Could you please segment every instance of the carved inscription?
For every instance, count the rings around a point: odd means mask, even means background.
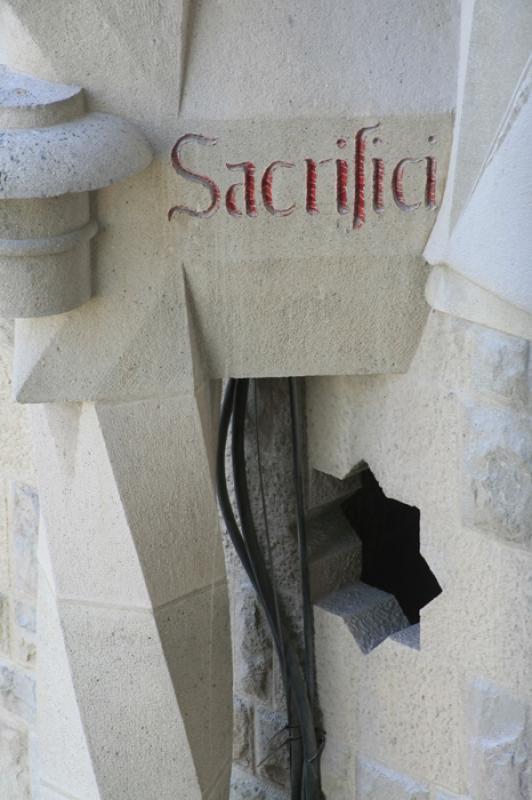
[[[423,206],[428,209],[437,209],[437,159],[432,155],[424,155],[416,158],[404,157],[391,167],[386,165],[384,159],[375,153],[382,140],[376,135],[372,140],[370,134],[380,129],[380,123],[358,129],[353,136],[354,151],[351,163],[347,158],[330,158],[319,160],[305,157],[305,185],[299,203],[297,197],[284,208],[276,206],[274,198],[274,183],[278,173],[297,167],[294,161],[274,160],[264,168],[260,181],[260,195],[265,211],[275,217],[289,217],[300,205],[308,215],[320,215],[317,198],[320,168],[334,161],[336,180],[336,210],[339,215],[348,214],[350,209],[349,194],[351,185],[353,225],[354,230],[362,228],[367,221],[367,203],[376,215],[385,212],[385,188],[387,175],[394,203],[401,212],[411,213]],[[176,173],[188,181],[199,183],[206,191],[205,206],[198,209],[183,205],[175,205],[168,212],[169,221],[177,214],[185,214],[199,218],[211,218],[221,207],[222,191],[216,181],[206,175],[195,172],[185,166],[182,161],[185,148],[195,146],[216,146],[218,139],[194,133],[186,133],[177,140],[171,152],[171,162]],[[257,166],[251,161],[224,164],[228,171],[241,171],[241,181],[230,184],[225,193],[225,209],[232,218],[257,217]],[[414,191],[405,189],[405,177],[420,164],[425,164],[424,185],[416,198]],[[345,150],[349,141],[343,137],[336,140],[338,149]],[[371,195],[368,200],[366,191],[368,171],[372,173],[368,191]],[[428,136],[429,146],[435,142],[435,136]],[[368,148],[374,152],[369,157]]]

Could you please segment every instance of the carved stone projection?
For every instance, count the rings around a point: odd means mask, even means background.
[[[97,222],[91,218],[88,192],[125,178],[145,168],[151,162],[151,151],[141,134],[129,124],[111,115],[85,113],[82,90],[78,87],[57,85],[9,72],[4,68],[0,75],[0,284],[0,314],[15,317],[35,317],[65,312],[88,301],[91,295],[90,242],[97,232]]]
[[[23,402],[142,397],[182,391],[183,344],[193,328],[206,377],[403,371],[411,360],[428,311],[423,295],[427,272],[421,254],[437,214],[445,186],[455,90],[458,14],[454,0],[440,0],[428,8],[421,0],[402,6],[387,0],[376,9],[343,0],[331,16],[319,0],[299,0],[289,9],[272,4],[178,2],[156,11],[138,1],[126,16],[120,3],[87,2],[77,14],[62,0],[52,16],[22,0],[3,3],[6,56],[10,64],[45,77],[78,83],[87,89],[91,111],[113,111],[140,125],[156,148],[155,167],[130,181],[100,191],[94,204],[101,231],[95,244],[94,298],[81,309],[50,320],[18,321],[14,381],[16,397]],[[86,33],[101,26],[108,32],[95,47],[89,46]],[[76,361],[77,367],[65,374],[65,365]]]

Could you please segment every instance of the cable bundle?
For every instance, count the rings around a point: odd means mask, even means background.
[[[301,665],[280,606],[273,575],[270,575],[255,528],[249,495],[245,456],[245,421],[250,379],[230,379],[227,384],[222,404],[219,433],[216,470],[218,501],[232,543],[263,608],[279,660],[284,690],[287,701],[290,750],[291,800],[322,800],[319,762],[324,743],[322,735],[317,732],[316,713],[312,608],[310,598],[306,544],[302,470],[300,406],[297,381],[289,378],[295,492],[297,507],[297,523],[301,573],[304,643],[304,667]],[[228,493],[225,459],[228,435],[231,426],[231,453],[234,482],[234,493],[240,526],[237,522]]]

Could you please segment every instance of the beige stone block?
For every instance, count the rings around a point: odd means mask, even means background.
[[[229,615],[225,583],[191,594],[156,611],[157,629],[175,693],[177,707],[180,712],[199,783],[204,794],[209,795],[221,769],[231,759],[232,747],[232,680],[230,646]]]
[[[115,480],[107,451],[94,409],[89,406],[53,406],[34,410],[34,429],[39,452],[38,461],[43,498],[42,511],[46,523],[49,552],[53,570],[53,578],[58,596],[149,608],[150,601],[124,507]]]
[[[507,402],[516,407],[521,407],[527,402],[529,391],[527,378],[530,346],[528,341],[496,331],[477,326],[471,326],[469,333],[470,343],[470,365],[473,389],[482,395]]]
[[[324,756],[324,780],[337,787],[337,774],[345,775],[348,782],[346,789],[354,793],[353,768],[349,753],[371,753],[372,757],[386,764],[400,765],[402,770],[430,781],[447,779],[459,784],[461,779],[462,715],[461,681],[459,668],[449,660],[420,651],[388,639],[368,655],[362,654],[342,620],[317,607],[315,611],[317,668],[320,702],[324,717],[323,723],[333,750]]]
[[[530,758],[530,743],[532,735],[532,724],[530,708],[523,700],[492,684],[480,680],[473,683],[469,690],[467,700],[467,718],[469,739],[468,782],[471,795],[486,800],[499,800],[503,798],[528,798],[532,792],[532,768]]]
[[[463,505],[465,523],[521,546],[530,547],[532,538],[532,437],[529,413],[520,414],[510,409],[488,406],[476,405],[466,411],[464,469],[467,477],[464,487]]]
[[[199,411],[195,395],[186,393],[174,398],[157,399],[121,404],[97,404],[96,413],[116,487],[121,500],[152,603],[157,606],[205,586],[225,576],[223,554],[209,460],[213,444]]]
[[[192,599],[187,607],[179,609],[186,621],[177,628],[182,637],[173,629],[179,647],[171,652],[176,664],[186,662],[180,686],[171,676],[172,660],[163,650],[160,634],[151,613],[67,602],[58,603],[75,694],[85,730],[96,781],[113,800],[143,800],[151,795],[161,800],[174,800],[177,796],[200,800],[201,794],[194,759],[199,756],[187,737],[187,726],[193,713],[198,735],[205,736],[199,753],[212,754],[219,739],[211,738],[204,724],[218,711],[223,694],[213,684],[218,678],[213,665],[212,680],[205,696],[194,691],[205,682],[210,663],[208,658],[211,632],[204,617],[193,617],[194,603]],[[230,710],[226,717],[229,728],[222,746],[230,753]],[[186,630],[197,642],[186,641]],[[209,607],[210,597],[199,607]],[[215,771],[214,757],[208,768]],[[200,648],[197,636],[206,644]]]
[[[84,729],[80,714],[80,707],[74,690],[71,673],[55,599],[45,574],[41,570],[39,582],[39,612],[38,622],[40,637],[37,684],[38,690],[38,721],[37,728],[39,756],[38,777],[45,784],[40,790],[45,797],[56,798],[55,788],[58,797],[71,796],[79,800],[100,800]]]

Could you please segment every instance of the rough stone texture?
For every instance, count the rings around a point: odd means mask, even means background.
[[[360,758],[357,764],[357,800],[429,800],[429,788],[406,775],[390,770],[383,765]]]
[[[14,482],[12,489],[11,504],[12,502],[11,515],[12,537],[14,552],[14,587],[16,591],[25,593],[35,596],[37,589],[37,547],[38,525],[38,500],[35,490],[28,486]]]
[[[0,720],[0,796],[6,800],[32,800],[31,786],[28,770],[28,733]]]
[[[336,614],[342,618],[363,653],[368,653],[376,647],[391,634],[408,627],[409,623],[394,596],[359,581],[331,594],[319,602],[321,607],[330,613]]]
[[[287,743],[288,733],[286,727],[286,718],[284,714],[256,706],[255,711],[255,752],[256,768],[259,775],[281,786],[286,786],[289,781],[289,747]]]
[[[4,655],[4,656],[9,655],[10,647],[10,609],[9,598],[5,595],[0,595],[0,653]]]
[[[233,761],[238,762],[242,762],[249,768],[253,769],[253,755],[254,751],[253,728],[253,708],[242,699],[237,696],[234,700],[233,715]]]
[[[508,402],[512,407],[521,408],[528,400],[529,394],[528,373],[530,361],[530,343],[522,339],[477,326],[472,326],[469,333],[470,345],[470,363],[472,386],[475,391],[492,399]]]
[[[278,787],[266,784],[249,775],[249,773],[240,770],[234,766],[232,775],[231,784],[230,800],[288,800],[289,794]]]
[[[233,581],[233,594],[232,601],[234,608],[234,617],[235,622],[232,629],[234,651],[236,656],[235,671],[235,691],[262,700],[267,700],[271,694],[272,646],[271,638],[254,590],[246,578]]]
[[[15,601],[13,632],[14,646],[18,660],[27,666],[35,666],[36,660],[37,645],[36,636],[36,610],[35,606],[21,600]]]
[[[4,662],[0,661],[0,705],[8,711],[20,717],[27,722],[34,722],[36,714],[36,688],[34,676]]]
[[[464,515],[466,523],[520,545],[530,547],[532,538],[532,433],[529,416],[510,409],[477,405],[467,412],[465,455],[466,462],[465,467],[468,481],[464,488]]]
[[[532,762],[531,757],[532,733],[532,722],[530,706],[505,690],[487,682],[477,681],[470,688],[467,711],[469,738],[468,782],[471,795],[486,800],[499,800],[504,797],[516,800],[528,800],[532,795]]]

